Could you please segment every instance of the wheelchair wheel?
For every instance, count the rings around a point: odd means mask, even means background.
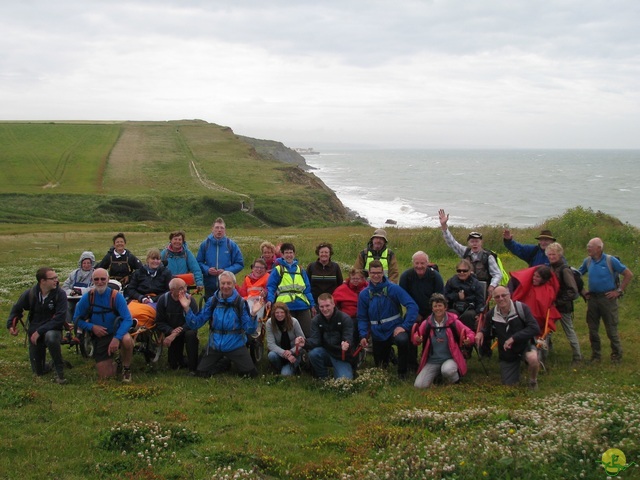
[[[254,338],[250,339],[249,344],[249,348],[251,357],[255,365],[259,364],[263,357],[264,353],[264,344],[261,337],[259,337],[254,339]]]
[[[156,330],[152,330],[144,333],[144,338],[140,340],[143,342],[143,351],[145,358],[147,364],[153,363],[154,364],[158,362],[162,354],[163,347],[162,336]]]
[[[94,355],[94,345],[91,338],[91,334],[84,332],[78,335],[80,341],[79,346],[81,354],[84,358],[92,358]]]

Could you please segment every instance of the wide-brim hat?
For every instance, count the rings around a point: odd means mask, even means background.
[[[478,239],[482,239],[483,237],[481,233],[474,231],[472,232],[470,232],[467,238],[467,240],[469,240],[473,238]]]
[[[550,230],[542,230],[539,235],[534,239],[538,240],[545,239],[550,240],[554,242],[556,241],[556,239],[552,234]]]
[[[378,237],[382,238],[386,241],[388,241],[386,231],[383,229],[376,229],[371,237],[371,239]]]

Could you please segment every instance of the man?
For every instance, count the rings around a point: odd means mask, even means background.
[[[442,208],[439,211],[439,219],[446,244],[461,258],[468,259],[472,264],[477,279],[486,283],[487,287],[487,295],[490,295],[497,286],[501,284],[502,274],[495,258],[489,251],[483,249],[482,234],[478,232],[472,232],[467,236],[468,248],[457,242],[449,230],[447,225],[449,217]]]
[[[173,278],[169,284],[169,291],[162,295],[157,302],[156,323],[156,328],[165,335],[164,346],[168,348],[168,360],[170,368],[175,369],[187,367],[190,373],[195,374],[197,368],[199,344],[197,330],[192,330],[185,325],[185,313],[180,302],[180,292],[187,292],[187,284],[182,278]],[[197,314],[198,308],[195,299],[191,295],[189,310]],[[185,362],[184,351],[186,345],[187,359]]]
[[[93,274],[94,289],[84,294],[78,303],[75,313],[74,320],[78,328],[91,335],[94,346],[94,356],[99,379],[106,379],[116,375],[117,366],[113,359],[113,355],[120,349],[120,358],[123,368],[122,379],[123,383],[130,383],[132,379],[130,367],[133,355],[134,340],[128,333],[133,321],[125,299],[122,294],[108,286],[109,278],[108,270],[101,268],[96,268]]]
[[[320,312],[312,319],[311,334],[306,340],[306,346],[309,351],[309,360],[317,377],[323,379],[329,376],[327,367],[333,367],[335,379],[341,378],[353,379],[353,367],[346,357],[349,353],[349,349],[353,340],[353,321],[349,316],[335,308],[335,303],[331,294],[323,293],[318,298],[318,305]]]
[[[357,314],[359,331],[361,339],[360,343],[365,349],[368,345],[367,337],[370,329],[372,338],[374,359],[376,366],[387,367],[392,347],[395,343],[398,350],[398,375],[401,379],[406,377],[408,366],[409,342],[409,335],[412,327],[418,315],[418,306],[408,293],[399,286],[392,283],[385,277],[382,262],[375,260],[369,264],[369,286],[359,294]],[[405,317],[402,316],[402,305],[406,308]]]
[[[550,230],[542,230],[539,235],[534,239],[538,240],[538,245],[529,245],[521,244],[513,240],[513,236],[509,229],[503,230],[503,242],[505,247],[516,256],[528,263],[529,267],[541,265],[549,265],[549,260],[545,253],[546,248],[552,243],[556,242],[556,238],[552,234]]]
[[[226,237],[226,226],[223,218],[217,218],[212,225],[212,232],[201,244],[196,258],[202,271],[204,279],[205,295],[206,299],[210,298],[218,288],[218,277],[224,271],[229,271],[235,274],[241,271],[244,267],[244,262],[242,254],[237,244],[233,241]]]
[[[245,301],[236,290],[236,282],[235,275],[229,271],[224,271],[218,276],[219,288],[207,302],[202,310],[197,314],[191,310],[191,299],[187,297],[184,291],[179,292],[179,299],[185,314],[186,325],[195,331],[206,323],[210,325],[209,341],[206,350],[197,367],[197,375],[203,377],[209,377],[228,370],[233,362],[241,375],[245,376],[256,377],[258,373],[246,346],[248,334],[255,332],[257,328],[257,320],[249,314]],[[255,302],[253,316],[261,307],[263,302]]]
[[[529,372],[529,388],[537,389],[537,375],[540,367],[537,350],[535,344],[535,337],[540,334],[540,329],[528,306],[520,302],[512,302],[508,288],[497,286],[493,292],[493,298],[496,304],[486,315],[485,323],[476,335],[476,343],[479,348],[482,344],[486,337],[490,342],[493,332],[498,341],[499,359],[502,384],[507,385],[517,385],[520,381],[520,366],[522,359],[527,363]]]
[[[387,235],[385,229],[376,229],[373,235],[368,243],[366,248],[359,253],[354,265],[354,268],[368,271],[370,265],[372,261],[377,260],[381,262],[384,270],[384,274],[390,282],[397,283],[399,276],[399,270],[396,256],[388,247]]]
[[[602,319],[606,332],[611,344],[611,361],[618,364],[622,359],[623,351],[617,329],[619,320],[618,313],[618,299],[622,297],[633,276],[632,272],[615,257],[603,253],[604,244],[602,240],[596,237],[590,240],[587,245],[588,256],[583,262],[579,270],[580,274],[588,273],[588,290],[585,294],[587,299],[587,322],[589,330],[589,338],[592,350],[592,361],[597,362],[601,361],[601,344],[599,334],[600,319]],[[616,278],[620,273],[622,277],[622,281],[619,287],[616,286]]]
[[[39,376],[46,374],[45,367],[46,350],[48,349],[53,361],[56,376],[53,380],[60,385],[68,382],[64,377],[64,363],[62,357],[60,342],[62,338],[62,332],[67,312],[67,297],[65,293],[59,286],[58,276],[52,268],[42,267],[36,273],[37,284],[31,288],[23,292],[12,308],[7,323],[7,327],[11,335],[18,336],[18,330],[17,321],[21,319],[25,310],[29,312],[27,320],[26,332],[29,340],[29,356],[32,372]]]
[[[412,263],[413,267],[404,271],[400,277],[399,285],[405,290],[418,305],[419,313],[416,320],[419,324],[432,313],[430,297],[435,293],[444,293],[444,283],[439,271],[431,266],[428,255],[422,251],[418,251],[412,255]],[[417,369],[418,365],[417,358],[417,347],[410,342],[409,363],[409,367]]]

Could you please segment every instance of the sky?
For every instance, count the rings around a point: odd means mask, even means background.
[[[420,148],[640,148],[640,3],[636,0],[579,1],[485,0],[384,1],[368,0],[255,0],[251,1],[181,0],[94,1],[90,0],[1,1],[0,12],[0,120],[164,120],[197,119],[231,127],[239,135],[281,141],[291,147]]]

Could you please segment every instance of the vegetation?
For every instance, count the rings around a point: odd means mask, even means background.
[[[571,365],[571,350],[561,330],[554,335],[554,348],[537,392],[500,385],[497,360],[469,360],[469,372],[460,386],[439,385],[427,390],[415,390],[411,380],[399,381],[392,372],[375,370],[369,357],[360,376],[355,382],[315,381],[306,375],[289,379],[271,375],[265,359],[260,366],[261,376],[253,380],[224,375],[206,381],[166,367],[166,352],[156,368],[147,368],[141,355],[134,356],[132,385],[116,380],[98,384],[93,363],[66,349],[63,357],[74,366],[66,372],[70,383],[62,386],[51,383],[51,376],[32,377],[22,337],[0,336],[0,412],[4,431],[0,449],[0,478],[262,478],[327,479],[501,478],[505,479],[564,478],[602,479],[608,477],[599,462],[607,448],[620,448],[628,462],[640,463],[640,387],[637,315],[640,305],[636,278],[620,304],[620,329],[626,356],[621,364]],[[34,272],[40,265],[52,265],[63,279],[75,266],[81,251],[90,249],[100,258],[108,249],[113,232],[128,231],[128,247],[141,257],[150,246],[164,246],[173,223],[84,224],[77,220],[75,224],[12,224],[1,227],[0,308],[5,318],[19,293],[34,283]],[[601,235],[607,252],[618,255],[633,272],[639,274],[637,253],[640,231],[607,215],[577,207],[534,228],[513,230],[516,240],[527,243],[543,228],[550,228],[564,245],[569,263],[578,267],[584,257],[587,240]],[[370,227],[350,226],[323,228],[238,228],[233,213],[227,217],[228,234],[240,244],[248,266],[262,240],[294,242],[301,264],[315,260],[314,247],[321,241],[333,242],[336,259],[346,271],[372,234]],[[447,279],[453,274],[456,258],[444,243],[439,229],[389,229],[390,242],[402,269],[409,267],[412,252],[425,249]],[[503,250],[500,227],[482,228],[488,246],[498,251],[508,271],[523,268],[524,263]],[[590,354],[583,302],[577,302],[575,324],[585,356]],[[187,229],[187,240],[194,251],[209,229]],[[640,478],[639,469],[633,466],[617,478]],[[452,228],[457,239],[465,238],[466,229]],[[602,330],[605,356],[609,346]],[[208,332],[200,331],[203,343]]]
[[[0,123],[0,141],[3,147],[0,153],[0,195],[2,199],[0,223],[41,223],[156,222],[160,220],[184,226],[209,226],[214,218],[221,215],[232,216],[235,224],[249,227],[300,225],[311,220],[327,225],[348,221],[348,214],[333,192],[318,179],[297,166],[273,159],[276,148],[295,155],[280,144],[256,141],[236,136],[230,128],[199,121],[162,122],[82,123]]]

